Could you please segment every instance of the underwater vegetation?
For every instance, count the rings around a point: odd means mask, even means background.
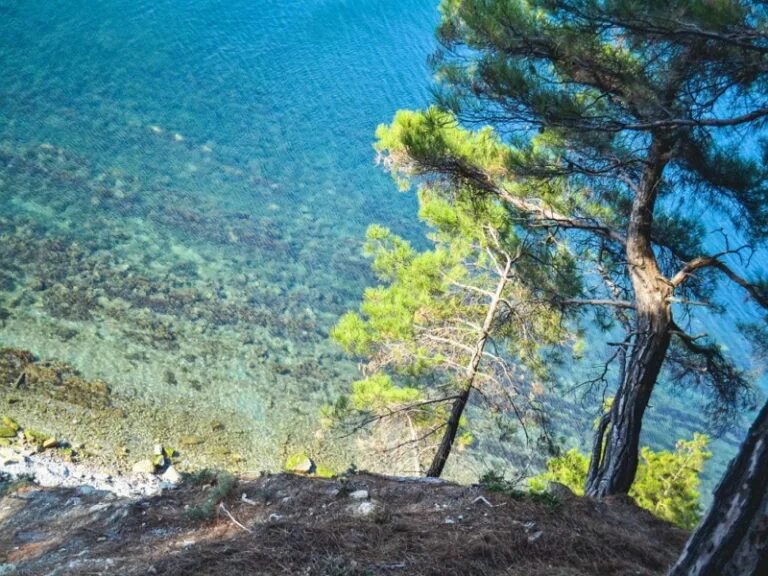
[[[213,464],[232,464],[229,453],[259,453],[261,457],[244,460],[254,467],[279,468],[281,444],[308,444],[314,432],[316,407],[352,367],[327,340],[329,326],[341,310],[345,292],[354,293],[354,284],[344,283],[332,292],[317,287],[330,284],[329,278],[363,276],[366,270],[354,242],[328,248],[325,270],[308,273],[308,260],[316,260],[322,243],[307,247],[286,239],[272,216],[261,218],[197,202],[192,208],[183,193],[171,189],[149,195],[139,179],[96,170],[84,160],[50,144],[12,151],[1,148],[0,169],[12,193],[0,195],[0,343],[34,352],[42,359],[36,362],[27,351],[4,351],[2,376],[7,392],[30,402],[32,396],[106,408],[108,396],[90,395],[93,383],[110,382],[124,401],[121,409],[132,422],[137,412],[157,406],[142,416],[139,434],[147,444],[160,434],[169,435],[172,421],[184,422],[172,435],[187,433],[191,427],[179,414],[195,414],[194,420],[206,422],[234,411],[246,427],[219,458],[212,449]],[[299,217],[296,224],[311,229],[312,219]],[[317,228],[316,235],[320,239],[329,231]],[[24,386],[12,387],[20,377]]]

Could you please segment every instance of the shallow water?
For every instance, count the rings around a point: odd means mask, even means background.
[[[289,415],[308,418],[354,375],[355,366],[327,342],[327,328],[358,296],[369,278],[359,248],[367,224],[384,220],[405,234],[414,229],[412,196],[393,194],[388,177],[375,167],[371,145],[376,124],[391,117],[397,107],[424,105],[429,79],[425,64],[435,20],[432,2],[193,2],[97,2],[85,10],[81,3],[0,3],[0,65],[6,79],[0,91],[0,175],[5,289],[3,307],[11,313],[0,333],[0,342],[71,363],[89,377],[106,379],[122,394],[143,400],[179,403],[208,411],[235,410],[273,430]]]
[[[401,194],[375,164],[371,145],[376,124],[389,120],[397,108],[424,106],[428,101],[429,75],[426,62],[437,17],[434,0],[313,0],[201,2],[130,1],[31,3],[0,1],[0,172],[0,308],[8,317],[0,322],[0,345],[29,349],[39,356],[69,362],[90,378],[103,378],[123,397],[163,409],[146,421],[146,443],[161,433],[152,427],[174,409],[197,421],[224,415],[238,419],[237,438],[249,468],[277,467],[284,453],[315,439],[317,407],[328,401],[355,376],[356,366],[327,341],[328,330],[342,312],[354,306],[370,277],[359,247],[366,226],[379,221],[410,237],[418,237],[414,196]],[[668,445],[675,438],[658,423],[680,422],[677,412],[660,414],[648,437]],[[729,319],[711,323],[723,335],[729,336]],[[683,430],[699,425],[692,419],[681,424]],[[740,315],[750,313],[735,299]]]

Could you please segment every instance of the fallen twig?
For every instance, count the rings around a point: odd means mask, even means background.
[[[26,381],[26,371],[22,371],[21,373],[16,380],[13,387],[16,389],[20,388]]]
[[[241,501],[250,505],[256,506],[256,502],[252,500],[247,497],[246,493],[242,493],[241,497]]]
[[[377,566],[381,569],[386,570],[392,570],[405,569],[407,566],[405,562],[399,562],[401,563],[380,564]]]
[[[223,511],[235,525],[239,527],[248,533],[252,533],[252,530],[248,528],[236,520],[230,512],[229,512],[222,502],[219,505],[219,509]]]
[[[488,506],[489,507],[493,508],[495,507],[488,499],[483,496],[478,496],[471,502],[474,504],[480,502]]]

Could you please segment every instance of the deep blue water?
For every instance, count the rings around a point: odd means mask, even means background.
[[[5,79],[0,97],[3,138],[33,144],[43,141],[73,149],[101,167],[118,167],[150,181],[169,177],[191,192],[242,205],[259,214],[258,182],[245,182],[225,188],[215,187],[215,170],[190,173],[185,164],[199,162],[201,145],[213,148],[208,161],[244,171],[247,175],[280,186],[279,200],[288,210],[313,200],[312,211],[329,214],[358,233],[371,218],[410,214],[411,202],[391,195],[386,177],[374,169],[370,146],[376,124],[387,120],[398,107],[424,105],[429,76],[424,62],[432,44],[432,31],[436,18],[433,1],[296,1],[277,2],[94,2],[85,9],[81,3],[4,3],[0,57]],[[167,138],[148,139],[148,126],[159,126]],[[178,133],[185,139],[176,146],[171,136]],[[329,190],[340,197],[328,199]]]
[[[37,3],[0,0],[0,219],[0,233],[5,234],[4,272],[0,304],[11,316],[0,328],[0,345],[24,347],[39,355],[69,361],[90,377],[105,378],[121,393],[146,401],[162,398],[203,410],[231,409],[264,426],[262,432],[292,425],[285,415],[294,412],[306,421],[355,376],[355,366],[327,341],[327,331],[341,312],[353,306],[370,277],[359,247],[366,226],[380,221],[411,238],[420,236],[413,195],[401,194],[376,164],[371,146],[376,125],[390,120],[396,109],[424,107],[429,101],[430,75],[426,64],[437,19],[436,0],[247,0],[179,2],[151,0]],[[743,350],[743,342],[732,337],[732,317],[707,322],[733,349]],[[658,425],[649,438],[669,445],[676,437]],[[732,302],[738,316],[753,314],[736,293]]]

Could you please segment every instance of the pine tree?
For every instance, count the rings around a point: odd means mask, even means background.
[[[759,278],[749,255],[765,241],[768,230],[768,172],[761,141],[768,112],[768,43],[765,2],[686,0],[645,1],[615,0],[443,0],[438,35],[442,46],[434,58],[439,109],[398,113],[392,124],[379,130],[379,151],[398,178],[418,176],[450,196],[455,187],[472,191],[477,198],[493,197],[506,204],[523,229],[549,234],[551,248],[577,253],[585,288],[577,299],[554,292],[549,299],[563,308],[588,307],[599,322],[610,318],[626,335],[610,355],[619,369],[614,403],[597,427],[586,493],[597,497],[629,491],[638,467],[641,424],[652,393],[664,367],[679,381],[707,385],[711,395],[710,413],[721,421],[752,402],[747,375],[736,367],[712,337],[690,334],[681,318],[694,317],[703,306],[715,307],[718,287],[730,283],[764,312],[768,307],[767,281]]]
[[[478,202],[460,193],[449,201],[425,187],[420,192],[420,216],[431,228],[431,249],[420,251],[387,229],[376,225],[369,228],[366,249],[381,284],[366,290],[360,312],[351,312],[342,317],[331,336],[350,353],[363,359],[366,378],[353,384],[351,394],[341,398],[330,412],[337,417],[361,416],[356,426],[386,425],[384,446],[389,450],[409,447],[413,472],[420,473],[424,453],[432,453],[426,474],[439,477],[462,427],[466,441],[466,409],[473,391],[477,391],[489,407],[515,416],[525,433],[529,427],[539,429],[542,422],[537,390],[531,383],[545,381],[548,372],[544,357],[566,341],[567,333],[561,312],[543,297],[557,273],[561,286],[569,283],[577,290],[572,256],[566,251],[551,251],[543,238],[525,233],[521,235],[505,208],[493,199]],[[542,258],[547,260],[548,266],[539,266]]]

